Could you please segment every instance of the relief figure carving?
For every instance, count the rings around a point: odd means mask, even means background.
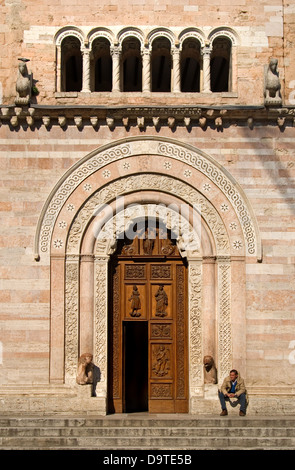
[[[166,311],[168,304],[168,297],[164,289],[163,285],[160,285],[155,295],[156,301],[156,311],[155,315],[161,317],[163,317],[167,316],[167,312]]]
[[[169,362],[169,350],[165,346],[161,345],[154,351],[154,355],[155,361],[152,367],[153,371],[157,376],[162,377],[168,374],[169,372],[170,367]]]
[[[131,303],[131,310],[130,315],[133,317],[137,317],[141,316],[141,313],[139,311],[141,308],[140,294],[136,285],[134,285],[131,297],[128,299]]]

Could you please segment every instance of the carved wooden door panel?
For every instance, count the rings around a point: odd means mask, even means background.
[[[109,388],[108,392],[109,412],[145,411],[161,413],[188,412],[188,391],[187,276],[187,267],[180,256],[176,245],[169,239],[160,239],[158,227],[155,239],[136,237],[133,242],[122,241],[112,261],[110,281],[110,290],[111,296],[109,321]],[[132,335],[138,339],[130,346]],[[143,351],[142,344],[146,344],[147,352]],[[135,392],[132,398],[132,386]]]

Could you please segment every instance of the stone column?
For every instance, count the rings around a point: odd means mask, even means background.
[[[143,49],[142,50],[143,72],[142,77],[142,91],[145,92],[150,92],[151,90],[151,63],[150,65],[151,52],[149,49],[145,48]]]
[[[115,92],[120,92],[120,51],[118,47],[114,46],[115,47],[111,47],[112,63],[113,61],[112,68],[113,73],[112,80],[112,91]]]
[[[61,64],[61,46],[57,46],[56,63],[56,90],[57,92],[61,92],[62,87],[62,83]]]
[[[203,62],[203,88],[202,92],[207,93],[211,92],[210,73],[210,67],[211,49],[209,46],[205,46],[202,50]]]
[[[80,274],[80,354],[87,353],[87,352],[93,354],[93,338],[94,298],[94,260],[93,255],[81,255]]]
[[[96,396],[107,399],[107,350],[108,312],[108,266],[109,256],[97,255],[96,254],[94,264],[94,294],[95,298],[94,329],[94,364],[100,369],[100,380],[97,384],[96,391]]]
[[[85,48],[82,52],[83,64],[82,68],[83,70],[83,75],[82,92],[89,93],[91,92],[90,85],[90,50],[86,49]]]
[[[172,51],[173,59],[173,90],[171,90],[175,93],[179,93],[181,90],[181,86],[180,61],[180,50],[178,47],[174,47]]]

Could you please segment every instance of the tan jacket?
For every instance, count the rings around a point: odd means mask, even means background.
[[[247,393],[244,381],[238,374],[236,387],[235,391],[235,395],[238,397],[243,393],[245,393],[247,397]],[[231,383],[230,376],[229,376],[225,378],[221,387],[221,392],[225,395],[230,392],[231,387]]]

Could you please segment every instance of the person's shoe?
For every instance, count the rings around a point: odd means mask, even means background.
[[[221,411],[220,416],[224,416],[228,415],[228,411],[226,410],[222,410],[222,413]]]
[[[240,416],[244,416],[247,414],[242,411],[240,411],[239,414]]]

